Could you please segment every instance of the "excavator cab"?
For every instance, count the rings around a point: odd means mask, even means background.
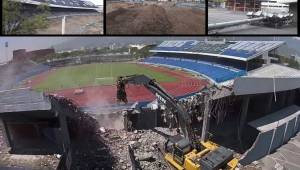
[[[166,158],[167,160],[167,157],[172,159],[168,159],[168,161],[175,161],[177,164],[182,165],[184,164],[185,156],[188,153],[193,149],[192,144],[189,140],[185,138],[180,135],[176,135],[168,138],[165,144],[165,152],[168,153]]]

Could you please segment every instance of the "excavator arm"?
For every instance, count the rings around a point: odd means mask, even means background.
[[[166,105],[167,108],[172,108],[179,120],[179,125],[183,134],[185,138],[192,142],[194,140],[194,136],[192,132],[191,125],[191,121],[190,117],[187,112],[184,111],[183,107],[179,104],[175,98],[166,92],[163,87],[162,87],[153,79],[152,79],[145,75],[132,75],[130,76],[122,77],[121,80],[122,83],[127,84],[144,85],[150,92],[154,94],[159,101]]]

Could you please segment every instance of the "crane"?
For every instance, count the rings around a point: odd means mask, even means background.
[[[167,161],[175,168],[179,170],[196,170],[203,169],[212,170],[224,168],[225,169],[233,169],[237,166],[238,160],[233,157],[233,152],[228,149],[218,145],[210,141],[198,141],[195,136],[193,132],[192,123],[190,116],[183,108],[174,97],[169,94],[154,80],[145,75],[129,75],[131,76],[120,77],[118,78],[117,87],[117,97],[118,101],[122,101],[127,103],[127,98],[125,89],[125,85],[128,84],[143,85],[151,92],[155,95],[158,100],[166,106],[166,108],[172,109],[173,113],[178,118],[178,122],[183,136],[179,134],[168,138],[165,144],[164,150],[165,150],[164,156]]]

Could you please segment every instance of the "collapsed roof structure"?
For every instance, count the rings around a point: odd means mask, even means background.
[[[79,0],[14,0],[25,4],[38,5],[46,4],[50,7],[55,8],[60,8],[73,9],[90,10],[94,10],[98,8],[96,5],[89,1]]]

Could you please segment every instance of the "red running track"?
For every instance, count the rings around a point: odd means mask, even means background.
[[[56,91],[51,93],[59,94],[59,96],[63,96],[71,99],[81,107],[86,107],[107,106],[116,104],[116,86],[111,85],[109,86],[92,86],[83,88],[84,93],[79,95],[75,95],[74,92],[75,89],[69,89]],[[204,88],[208,83],[208,81],[199,79],[187,74],[182,71],[174,70],[162,67],[155,67],[147,65],[143,65],[143,67],[148,67],[157,71],[162,72],[169,75],[177,78],[179,82],[166,82],[161,84],[168,92],[174,96],[181,96],[197,92]],[[129,103],[133,103],[137,101],[141,102],[142,101],[150,101],[155,99],[154,95],[150,92],[143,86],[127,85],[126,88],[127,96]]]

